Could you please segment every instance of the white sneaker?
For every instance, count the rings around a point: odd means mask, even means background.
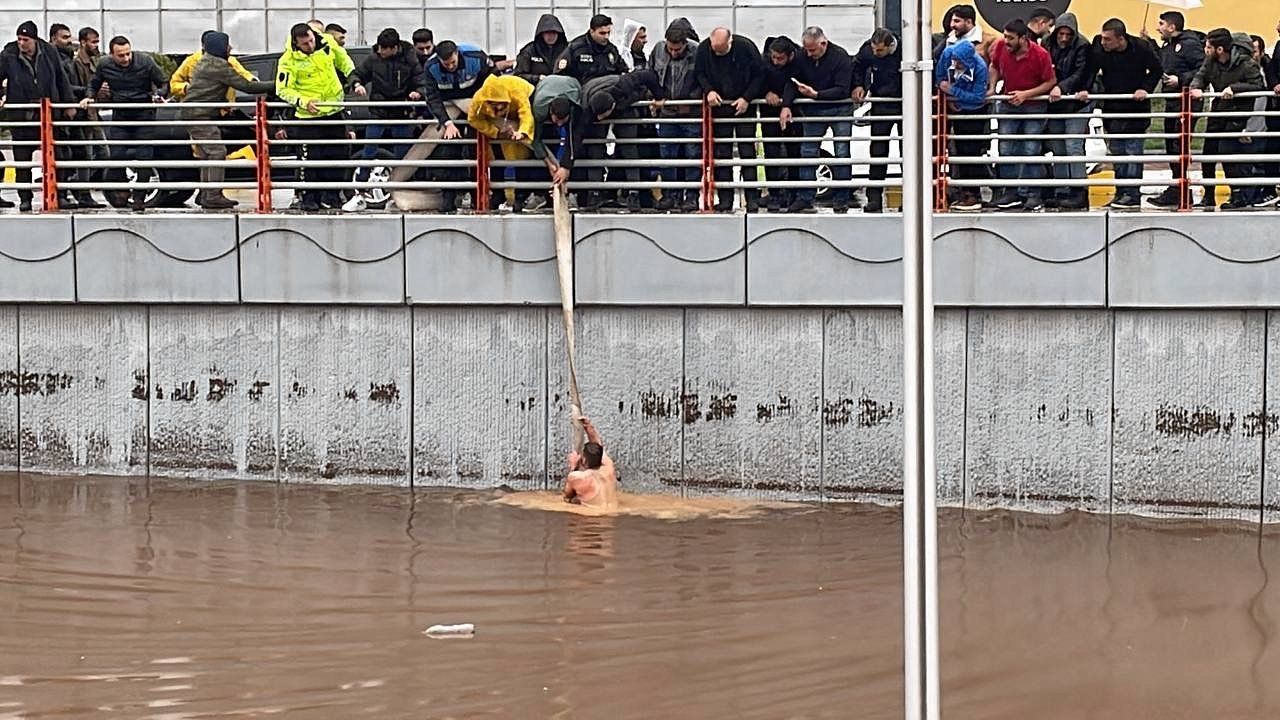
[[[362,194],[356,193],[353,197],[348,200],[341,208],[343,212],[360,212],[367,209],[367,204]]]

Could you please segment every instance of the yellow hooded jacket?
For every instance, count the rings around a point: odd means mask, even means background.
[[[492,138],[497,138],[503,126],[509,124],[521,132],[528,138],[532,138],[534,130],[534,121],[530,99],[534,89],[533,85],[514,75],[491,75],[473,97],[468,114],[468,124],[478,132]],[[495,117],[490,114],[486,104],[492,102],[508,102],[506,117]]]
[[[286,42],[285,49],[278,62],[275,84],[277,97],[295,107],[297,118],[310,118],[330,116],[341,112],[340,103],[346,98],[341,77],[349,76],[355,69],[349,55],[326,35],[322,33],[316,33],[318,47],[310,54],[305,54],[295,48],[291,37]],[[307,103],[313,100],[322,105],[315,114],[307,111]]]

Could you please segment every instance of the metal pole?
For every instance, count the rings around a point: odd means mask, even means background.
[[[933,384],[932,203],[927,201],[932,191],[931,122],[932,69],[931,54],[931,0],[912,0],[904,10],[901,34],[903,46],[903,134],[904,352],[904,647],[905,715],[906,720],[936,720],[940,717],[938,665],[936,487],[934,467]]]

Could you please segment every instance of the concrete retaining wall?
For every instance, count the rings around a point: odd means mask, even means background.
[[[563,338],[558,309],[533,307],[75,306],[0,306],[0,469],[326,482],[544,488],[559,482],[567,438]],[[1253,519],[1278,509],[1274,468],[1264,463],[1264,439],[1277,422],[1263,395],[1276,384],[1267,311],[988,309],[944,309],[936,316],[939,496],[948,504],[1036,509],[1182,513]],[[587,308],[580,312],[579,360],[586,405],[620,461],[626,486],[636,491],[732,494],[771,498],[892,501],[901,491],[901,322],[897,310],[870,308]]]
[[[536,488],[555,486],[562,475],[567,437],[564,353],[549,218],[149,216],[4,217],[0,231],[0,469],[317,482]],[[1274,214],[1211,218],[1171,215],[939,217],[936,228],[936,388],[939,496],[952,505],[1280,518],[1275,401],[1280,384],[1272,317],[1280,244],[1268,230]],[[893,500],[901,493],[901,274],[898,218],[581,216],[575,219],[580,378],[587,412],[597,420],[631,490],[818,500]]]

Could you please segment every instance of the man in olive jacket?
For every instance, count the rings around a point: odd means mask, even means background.
[[[1222,119],[1223,131],[1237,135],[1220,138],[1218,148],[1221,155],[1249,154],[1253,149],[1252,138],[1244,133],[1248,120],[1246,113],[1253,112],[1254,99],[1250,98],[1236,98],[1237,94],[1262,91],[1266,88],[1260,65],[1252,58],[1252,40],[1247,34],[1239,33],[1234,35],[1226,28],[1218,28],[1208,34],[1208,46],[1213,50],[1190,83],[1192,99],[1200,100],[1205,90],[1211,88],[1220,94],[1219,99],[1214,102],[1211,113],[1240,114]],[[1233,185],[1230,200],[1220,207],[1224,211],[1249,209],[1262,199],[1257,186]],[[1228,179],[1248,179],[1255,176],[1257,165],[1249,162],[1223,162],[1223,170]]]
[[[183,99],[184,103],[216,103],[225,102],[229,88],[248,94],[266,94],[274,91],[274,82],[247,81],[230,63],[230,41],[225,33],[213,32],[206,35],[203,54],[192,71]],[[189,133],[196,157],[201,160],[216,162],[224,161],[227,154],[217,121],[220,116],[220,108],[198,107],[184,107],[180,114],[184,120],[193,121],[204,120],[207,124],[189,126]],[[201,183],[207,185],[200,190],[197,203],[200,207],[212,210],[235,208],[238,202],[226,197],[220,185],[225,177],[225,167],[201,166],[200,171]]]

